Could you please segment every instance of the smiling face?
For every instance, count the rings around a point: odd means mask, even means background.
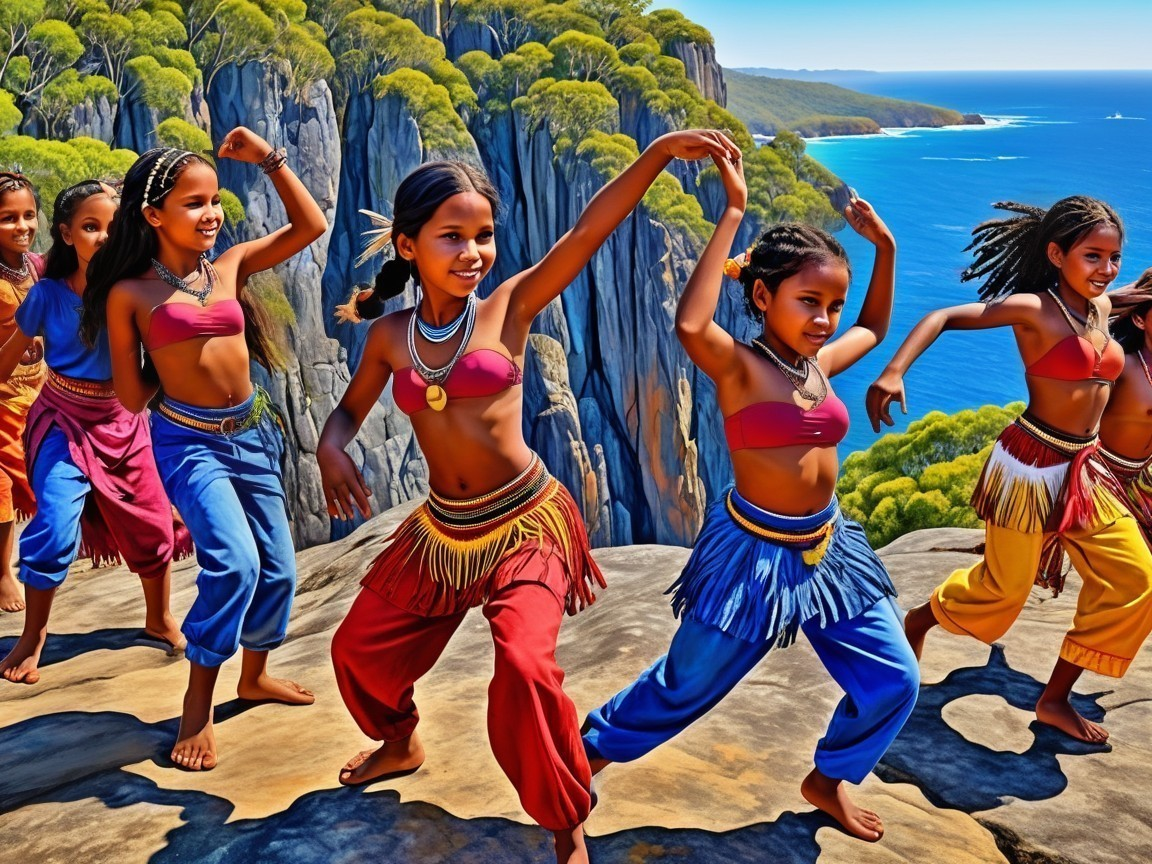
[[[1116,226],[1109,223],[1100,223],[1086,233],[1065,252],[1054,242],[1049,244],[1047,252],[1050,262],[1057,268],[1060,288],[1069,290],[1087,299],[1091,299],[1102,295],[1118,275],[1121,261],[1121,235]]]
[[[424,292],[440,291],[455,297],[465,297],[474,290],[493,265],[496,255],[492,206],[487,198],[477,192],[462,192],[451,196],[442,203],[414,237],[401,234],[395,238],[395,247],[400,256],[416,264]]]
[[[79,268],[85,271],[94,253],[106,242],[109,227],[117,209],[117,205],[108,194],[101,192],[90,196],[77,206],[69,222],[59,224],[59,231],[61,240],[75,249]]]
[[[197,160],[191,160],[182,169],[171,190],[158,205],[149,205],[144,208],[145,217],[156,231],[162,244],[166,242],[181,250],[206,252],[212,249],[224,220],[217,174],[211,167]]]
[[[23,263],[22,255],[30,251],[37,227],[37,209],[34,196],[29,189],[23,188],[0,194],[0,257],[9,265],[18,269]]]
[[[781,281],[775,292],[771,292],[758,280],[753,293],[753,301],[763,313],[764,336],[773,347],[782,351],[784,357],[790,360],[794,357],[813,357],[836,331],[844,305],[849,283],[849,270],[842,261],[831,259],[809,263],[794,275]]]

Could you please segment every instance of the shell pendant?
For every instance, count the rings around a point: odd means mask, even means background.
[[[447,401],[447,395],[445,389],[438,384],[432,384],[427,387],[425,393],[426,403],[435,411],[442,411],[446,405]]]

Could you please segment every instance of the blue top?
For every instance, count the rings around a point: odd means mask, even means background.
[[[24,336],[43,336],[45,343],[45,361],[50,368],[63,376],[96,381],[106,381],[112,378],[110,355],[106,331],[101,331],[95,347],[91,349],[85,347],[79,336],[81,299],[60,279],[42,278],[31,288],[14,315],[17,325]]]

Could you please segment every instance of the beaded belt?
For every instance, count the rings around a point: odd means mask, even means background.
[[[429,512],[437,521],[450,528],[475,530],[493,525],[513,515],[516,511],[529,508],[549,494],[558,482],[549,473],[538,455],[533,454],[533,461],[520,475],[497,489],[480,496],[468,499],[447,499],[430,490],[426,505]]]
[[[1088,437],[1072,436],[1047,426],[1025,415],[1021,415],[1013,422],[1034,438],[1066,455],[1071,456],[1087,448],[1097,446],[1099,439],[1098,433]]]
[[[817,528],[800,531],[784,530],[768,526],[757,520],[752,514],[740,509],[733,499],[731,490],[725,498],[727,512],[734,522],[747,532],[757,537],[779,545],[802,549],[802,558],[806,564],[815,565],[822,559],[832,536],[837,518],[836,514]]]
[[[216,421],[209,421],[178,410],[165,401],[161,401],[157,408],[160,414],[177,424],[198,431],[227,436],[253,427],[257,425],[263,412],[263,406],[258,399],[248,412],[239,416],[228,416]]]
[[[62,375],[49,368],[47,376],[47,384],[57,390],[66,393],[92,398],[114,398],[116,394],[111,381],[95,381],[72,378]]]
[[[1131,460],[1102,447],[1099,452],[1107,461],[1124,470],[1134,474],[1139,473],[1145,469],[1152,461],[1152,455],[1140,460]]]

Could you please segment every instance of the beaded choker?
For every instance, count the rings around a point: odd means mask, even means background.
[[[812,408],[818,407],[828,395],[828,385],[822,371],[809,357],[803,357],[800,366],[794,366],[783,359],[768,345],[759,338],[754,338],[751,344],[760,354],[772,362],[782,372],[802,398],[813,402]],[[814,367],[820,387],[819,393],[808,388],[808,380]]]
[[[446,365],[434,369],[424,363],[417,352],[415,341],[415,334],[419,317],[417,308],[413,309],[407,330],[407,346],[413,362],[413,368],[428,385],[425,392],[425,397],[429,407],[436,411],[442,411],[447,403],[447,395],[442,385],[449,375],[452,369],[465,350],[472,333],[476,316],[476,303],[475,294],[469,294],[464,312],[461,317],[464,332],[456,352]]]
[[[5,280],[17,285],[21,283],[27,279],[31,272],[30,264],[27,254],[21,254],[21,267],[17,269],[9,266],[0,259],[0,274]]]
[[[456,318],[445,325],[439,327],[429,324],[422,319],[419,314],[420,303],[417,301],[415,319],[417,328],[424,339],[432,343],[437,344],[444,342],[453,337],[462,325],[474,299],[474,295],[469,295],[469,300]]]
[[[177,276],[160,262],[153,258],[151,262],[154,269],[160,279],[177,290],[190,295],[197,299],[202,307],[207,305],[207,299],[213,290],[218,279],[216,271],[205,255],[200,255],[197,267],[197,275],[192,279],[187,281]],[[199,281],[204,279],[204,287],[199,290],[192,288],[191,284]]]

